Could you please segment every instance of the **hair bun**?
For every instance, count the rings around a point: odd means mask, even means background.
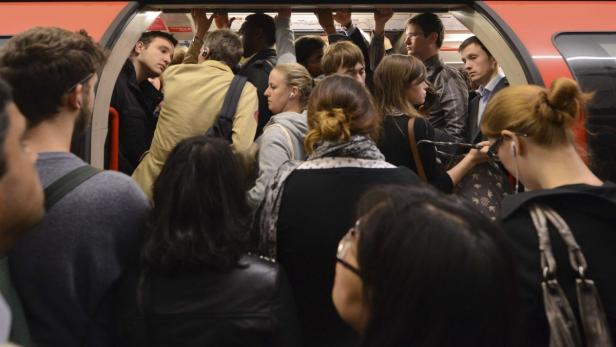
[[[577,119],[579,113],[580,107],[586,102],[587,96],[583,94],[576,82],[567,78],[559,78],[553,82],[550,89],[540,93],[535,109],[539,117],[555,124],[563,124],[567,125]]]
[[[322,110],[317,112],[318,128],[321,134],[322,140],[337,141],[348,140],[351,134],[350,127],[350,122],[347,116],[341,108],[334,108],[327,110]]]

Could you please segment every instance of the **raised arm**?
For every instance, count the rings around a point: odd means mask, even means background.
[[[369,46],[369,53],[370,69],[374,71],[384,56],[385,54],[384,35],[386,23],[392,18],[393,14],[393,9],[376,9],[374,13],[375,27],[373,32],[373,36]]]
[[[278,15],[275,17],[276,33],[276,48],[278,59],[276,64],[296,63],[295,47],[294,43],[295,39],[294,34],[290,27],[291,11],[289,7],[278,11]]]
[[[198,61],[198,56],[203,45],[203,40],[211,25],[214,18],[214,14],[208,18],[205,10],[201,9],[191,9],[191,15],[196,26],[196,32],[192,42],[184,58],[183,63],[188,64],[196,64]]]

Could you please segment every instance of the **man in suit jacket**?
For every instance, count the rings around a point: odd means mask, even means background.
[[[481,120],[482,115],[489,100],[499,91],[509,85],[506,77],[499,72],[497,61],[495,59],[483,44],[476,36],[472,36],[463,41],[459,48],[464,67],[473,83],[479,87],[477,95],[469,101],[469,106],[466,127],[466,141],[470,143],[477,143],[483,140],[479,125]]]

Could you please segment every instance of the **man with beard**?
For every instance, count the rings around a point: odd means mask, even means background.
[[[8,272],[7,252],[22,235],[27,230],[40,221],[44,214],[43,199],[43,192],[35,164],[37,157],[23,140],[26,127],[26,120],[12,100],[12,91],[6,82],[0,78],[0,293],[0,343],[10,341],[26,346],[32,345],[25,321],[21,302],[12,285]]]
[[[27,119],[28,125],[24,140],[38,156],[36,166],[45,191],[46,216],[9,251],[10,275],[23,303],[31,334],[36,345],[45,346],[112,346],[110,301],[113,285],[125,269],[138,255],[141,220],[147,209],[147,200],[137,185],[127,176],[116,172],[96,170],[69,152],[72,132],[83,132],[89,122],[94,100],[94,87],[98,79],[97,72],[105,62],[105,53],[85,32],[73,33],[64,29],[38,27],[14,36],[0,51],[0,76],[6,79],[13,88],[14,102]]]

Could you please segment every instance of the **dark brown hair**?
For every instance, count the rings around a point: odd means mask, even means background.
[[[374,87],[373,89],[376,105],[382,116],[391,113],[394,108],[404,113],[408,116],[419,116],[418,112],[408,100],[407,95],[408,88],[414,83],[420,83],[424,80],[427,73],[424,64],[416,57],[406,55],[394,54],[385,57],[377,67],[374,73],[373,80]]]
[[[425,37],[427,37],[432,33],[437,33],[437,38],[435,42],[437,47],[441,48],[444,38],[445,32],[443,23],[437,15],[433,13],[421,13],[407,20],[405,27],[411,24],[415,25],[420,27],[423,32]]]
[[[368,91],[362,84],[351,77],[339,74],[334,74],[323,79],[313,90],[308,103],[307,117],[309,130],[305,138],[304,145],[307,152],[312,153],[319,141],[330,141],[343,142],[348,141],[351,136],[357,134],[363,134],[375,138],[378,131],[378,114]]]
[[[487,57],[492,57],[492,55],[488,49],[485,46],[476,36],[471,36],[464,40],[460,45],[458,51],[459,52],[461,53],[466,47],[472,44],[474,44],[479,45],[484,52],[489,56]]]
[[[82,82],[85,78],[101,69],[106,59],[106,55],[101,47],[92,40],[84,30],[75,33],[64,29],[52,27],[36,27],[19,34],[10,39],[0,54],[0,75],[10,83],[13,89],[14,101],[28,120],[28,126],[32,127],[56,114],[65,101],[65,94],[78,83]]]

